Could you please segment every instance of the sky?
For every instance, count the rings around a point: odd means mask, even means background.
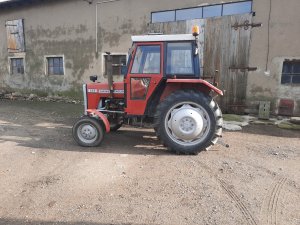
[[[0,0],[0,2],[4,2],[9,1],[11,0]]]

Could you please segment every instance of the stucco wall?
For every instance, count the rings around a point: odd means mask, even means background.
[[[300,85],[282,85],[281,82],[282,64],[285,59],[300,59],[300,49],[299,45],[300,29],[299,23],[300,19],[299,8],[300,10],[300,0],[294,0],[285,1],[279,0],[272,0],[270,9],[270,0],[254,0],[254,10],[257,15],[253,18],[254,22],[263,22],[263,28],[257,28],[252,30],[252,38],[250,54],[250,66],[258,66],[258,70],[253,72],[249,72],[247,94],[249,104],[261,100],[266,100],[271,101],[273,113],[277,113],[277,108],[279,99],[294,99],[295,103],[295,114],[300,114]],[[268,49],[269,51],[269,62],[267,62]],[[269,25],[269,42],[268,39],[268,23]],[[269,14],[271,8],[270,21],[269,23]]]
[[[72,0],[56,1],[54,0],[49,2],[37,3],[30,5],[17,7],[14,9],[0,9],[0,53],[0,82],[1,86],[24,90],[32,89],[44,91],[48,93],[60,91],[71,92],[79,90],[81,84],[88,81],[88,77],[92,74],[102,75],[102,52],[107,51],[122,53],[126,53],[131,44],[131,35],[136,34],[147,34],[151,11],[178,8],[198,5],[200,1],[192,1],[166,0],[162,1],[154,0],[150,1],[128,0],[98,5],[98,51],[96,54],[96,6],[95,1],[91,4],[81,0]],[[5,20],[24,19],[26,50],[25,54],[7,54],[7,46]],[[65,76],[47,76],[45,70],[45,55],[55,55],[64,56],[65,62]],[[25,57],[25,76],[19,76],[10,75],[8,58],[12,56],[20,56]],[[121,80],[123,77],[115,77],[116,80]],[[99,77],[103,80],[103,76]]]
[[[127,0],[98,5],[98,53],[96,53],[96,29],[95,0],[90,4],[82,0],[70,0],[58,1],[54,0],[46,3],[37,3],[12,9],[0,9],[0,85],[20,89],[38,89],[48,93],[60,91],[80,93],[81,84],[87,82],[90,75],[95,74],[102,75],[102,53],[106,51],[121,53],[127,53],[131,43],[130,39],[131,35],[148,33],[148,25],[152,11],[164,10],[197,6],[206,3],[210,4],[219,3],[221,1],[213,0]],[[252,29],[252,34],[250,56],[250,66],[257,66],[258,70],[254,72],[249,72],[247,90],[247,99],[249,103],[254,103],[259,100],[271,100],[274,111],[279,98],[294,98],[296,105],[296,113],[300,113],[299,105],[300,97],[300,86],[288,86],[280,84],[282,61],[286,58],[300,58],[300,49],[297,44],[300,31],[298,10],[300,6],[300,0],[283,1],[279,0],[272,0],[272,8],[270,24],[269,61],[266,69],[266,64],[268,48],[268,20],[270,5],[270,0],[254,0],[254,10],[256,14],[253,22],[262,22],[264,27]],[[8,56],[6,42],[5,20],[25,19],[25,27],[26,51],[25,56],[26,72],[24,76],[11,76],[8,71]],[[45,74],[45,55],[64,55],[66,72],[64,76],[49,76]],[[121,80],[123,77],[115,77],[115,80]],[[101,80],[105,79],[100,75]]]
[[[79,15],[89,15],[94,12],[93,7],[81,1],[65,1],[62,3],[54,0],[52,3],[34,5],[21,7],[16,10],[6,10],[0,12],[0,16],[1,24],[0,28],[1,58],[0,62],[1,66],[0,74],[2,83],[13,88],[28,89],[39,89],[47,92],[56,91],[66,91],[71,89],[71,87],[83,82],[82,77],[92,67],[95,53],[93,50],[94,46],[95,38],[93,26],[95,18],[87,16],[83,17]],[[26,69],[24,76],[14,76],[9,74],[7,57],[15,54],[8,54],[6,48],[6,32],[4,24],[4,20],[22,19],[24,19],[26,47],[25,59]],[[65,69],[66,71],[64,76],[49,76],[45,74],[45,55],[60,55],[64,56],[65,62]]]

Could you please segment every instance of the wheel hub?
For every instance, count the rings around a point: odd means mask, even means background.
[[[205,122],[203,118],[203,116],[200,110],[200,109],[192,107],[187,104],[177,109],[173,109],[171,113],[171,117],[168,122],[168,126],[171,131],[173,136],[186,142],[190,142],[198,138],[201,134],[202,133],[205,126]]]
[[[97,132],[96,134],[96,130],[93,126],[86,124],[87,125],[83,125],[80,130],[80,136],[85,139],[88,140],[93,140],[96,136]]]

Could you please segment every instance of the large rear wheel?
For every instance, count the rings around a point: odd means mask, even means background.
[[[84,147],[94,147],[100,145],[104,137],[104,129],[103,127],[97,119],[92,118],[85,116],[77,121],[74,125],[72,130],[73,136],[76,142],[80,145]]]
[[[222,133],[222,124],[223,122],[221,110],[211,97],[197,91],[181,90],[170,95],[159,104],[155,117],[155,128],[158,138],[162,141],[164,145],[178,153],[193,154],[198,154],[201,150],[208,149],[210,146],[215,144]]]

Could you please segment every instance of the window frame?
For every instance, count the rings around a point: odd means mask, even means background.
[[[216,5],[208,5],[203,7],[202,18],[204,19],[216,17],[220,17],[223,16],[223,4],[218,4]],[[219,11],[220,15],[206,16],[205,15],[206,12],[205,9],[212,9],[215,8],[219,8],[220,12]]]
[[[155,11],[151,12],[151,21],[150,19],[151,23],[168,22],[171,22],[169,20],[165,21],[162,21],[152,22],[153,20],[153,14],[163,13],[174,12],[174,20],[170,20],[172,21],[176,21],[176,10],[165,10],[161,11]]]
[[[129,73],[132,75],[158,75],[162,74],[163,68],[162,58],[163,54],[162,49],[163,51],[163,46],[161,42],[154,42],[152,43],[140,43],[136,45],[131,61],[132,61],[129,69]],[[137,50],[140,47],[144,47],[147,46],[158,46],[160,49],[160,53],[159,51],[160,57],[159,56],[160,62],[160,69],[158,73],[132,73],[132,69],[134,64],[135,59]]]
[[[189,8],[177,9],[175,10],[175,14],[176,20],[174,21],[180,21],[193,20],[191,19],[178,19],[177,13],[180,11],[182,12],[186,10],[186,11],[190,10],[194,10],[199,9],[201,12],[201,16],[200,16],[196,18],[192,18],[195,19],[202,19],[203,17],[203,7],[199,6],[200,7],[193,7]]]
[[[293,77],[296,76],[300,77],[300,73],[294,73],[292,70],[292,73],[284,73],[283,68],[284,70],[284,63],[292,63],[294,62],[299,64],[300,66],[300,59],[284,59],[282,63],[281,74],[280,80],[280,84],[286,86],[300,86],[300,83],[293,83]],[[282,80],[284,75],[290,76],[291,78],[290,77],[290,82],[286,83],[282,83]],[[292,66],[294,66],[293,64]]]
[[[251,2],[250,11],[251,12],[253,12],[253,0],[244,0],[246,1],[241,1],[231,2],[223,3],[222,6],[222,16],[237,15],[241,14],[242,13],[228,14],[224,15],[224,5],[231,5],[244,3]]]
[[[65,59],[64,55],[47,55],[45,56],[44,57],[44,61],[45,71],[45,75],[48,76],[65,76]],[[48,59],[50,59],[51,58],[62,58],[62,63],[63,63],[62,67],[63,71],[63,74],[49,74],[49,66]]]
[[[206,17],[204,18],[204,9],[208,7],[221,5],[221,15],[219,16],[227,16],[234,15],[238,15],[241,13],[236,14],[232,14],[224,15],[223,13],[223,9],[224,5],[236,4],[237,3],[251,2],[251,8],[249,13],[253,13],[253,0],[242,0],[244,1],[239,1],[220,3],[216,4],[202,5],[192,7],[188,7],[182,8],[165,10],[155,11],[151,12],[150,17],[150,22],[153,23],[171,22],[180,21],[185,21],[183,20],[177,20],[177,11],[187,10],[197,8],[202,8],[202,17],[196,18],[193,19],[203,19],[212,18],[217,16],[210,17]],[[174,20],[164,21],[159,21],[153,22],[153,14],[168,12],[169,12],[172,11],[175,13],[175,16]],[[244,13],[243,13],[241,14],[246,14]],[[190,20],[192,20],[191,18]]]
[[[130,80],[130,99],[133,100],[145,100],[147,97],[149,90],[151,81],[151,77],[147,76],[149,77],[145,76],[147,77],[131,77]],[[142,79],[147,79],[149,82],[147,88],[146,86],[146,91],[143,97],[142,98],[134,97],[133,96],[132,90],[133,91],[132,87],[133,83],[132,85],[132,80],[135,80],[133,79],[144,80]]]
[[[101,67],[102,75],[104,76],[108,76],[105,73],[105,56],[107,56],[107,54],[106,53],[102,53],[101,56],[102,60],[101,61]],[[126,62],[125,66],[127,65],[128,59],[128,53],[120,52],[114,52],[110,54],[112,55],[110,56],[125,56],[126,58]],[[124,76],[123,74],[115,75],[113,73],[113,76],[119,76],[117,77]]]
[[[176,75],[177,78],[192,78],[196,77],[196,78],[200,77],[200,70],[196,69],[199,68],[200,68],[198,57],[193,54],[192,57],[192,61],[193,73],[189,74],[172,74],[167,73],[168,57],[168,44],[181,43],[190,43],[192,48],[192,53],[195,52],[195,47],[194,42],[186,41],[173,41],[171,42],[166,42],[165,45],[165,53],[166,51],[165,58],[165,64],[164,73],[166,77],[172,77],[175,75]]]
[[[11,56],[9,57],[8,58],[8,70],[10,75],[15,76],[24,76],[25,74],[26,69],[25,56]],[[12,60],[14,60],[15,59],[22,59],[23,61],[23,73],[16,73],[18,74],[13,73],[12,66]]]

